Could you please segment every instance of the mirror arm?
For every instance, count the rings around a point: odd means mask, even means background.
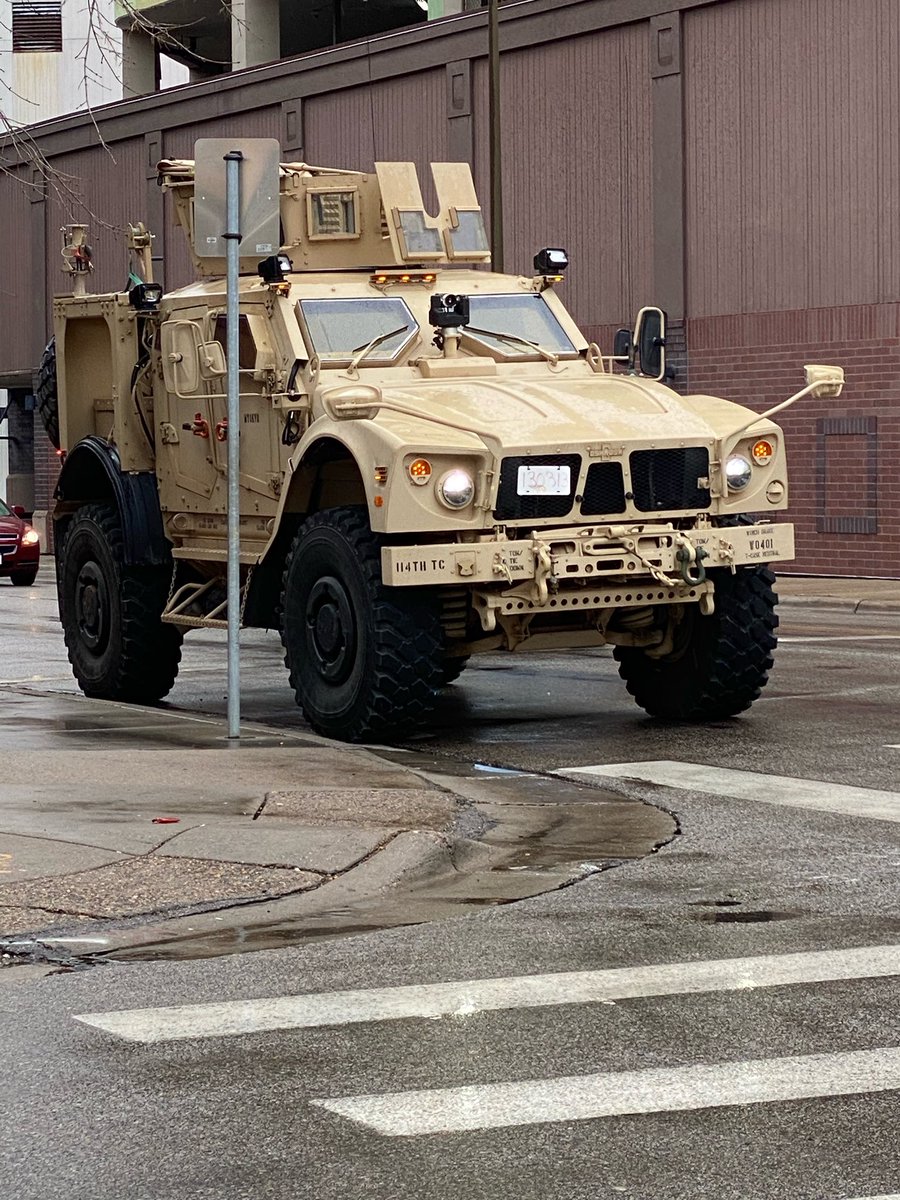
[[[806,386],[785,400],[746,422],[731,433],[728,437],[735,438],[760,421],[768,419],[792,405],[801,398],[811,394],[819,398],[836,398],[840,396],[844,385],[844,373],[841,367],[817,365],[806,365],[805,372],[807,381]]]
[[[732,431],[729,437],[736,437],[743,433],[758,422],[769,418],[791,406],[797,401],[816,391],[819,385],[817,382],[808,385],[787,399],[767,410],[763,413],[755,416],[736,429]]]

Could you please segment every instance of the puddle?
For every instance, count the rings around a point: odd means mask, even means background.
[[[18,957],[79,964],[115,961],[183,961],[283,947],[448,919],[548,893],[628,861],[642,858],[674,839],[678,831],[674,817],[659,808],[583,783],[485,763],[462,763],[415,750],[379,752],[421,772],[425,779],[462,799],[448,809],[453,823],[442,833],[431,834],[431,858],[398,858],[394,875],[386,846],[367,862],[384,864],[367,877],[363,867],[307,893],[199,912],[170,920],[149,916],[140,921],[90,929],[110,939],[105,948],[78,942],[84,928],[57,926],[44,937],[32,935]],[[710,913],[699,919],[714,919],[723,914]]]
[[[731,909],[727,911],[712,912],[697,914],[697,920],[712,923],[760,923],[786,920],[796,918],[803,915],[798,911],[748,910],[735,911]]]

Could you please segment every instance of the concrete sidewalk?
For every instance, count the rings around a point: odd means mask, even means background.
[[[93,955],[158,957],[190,942],[187,956],[279,944],[286,940],[431,920],[554,890],[614,863],[643,856],[675,836],[675,821],[660,810],[590,786],[515,772],[484,773],[454,763],[452,776],[429,759],[422,770],[389,760],[402,755],[332,742],[301,729],[286,732],[244,722],[239,745],[228,744],[226,720],[167,709],[124,705],[16,686],[4,688],[0,733],[0,948],[5,966],[28,958],[64,962]]]
[[[808,576],[777,573],[777,590],[780,605],[797,606],[807,606],[812,609],[826,609],[865,613],[900,613],[900,579],[855,578],[830,576]]]

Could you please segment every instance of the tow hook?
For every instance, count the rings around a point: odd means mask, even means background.
[[[708,556],[704,548],[697,548],[685,540],[677,548],[675,557],[680,570],[682,580],[687,584],[692,586],[706,582],[706,571],[702,560]]]
[[[215,440],[221,443],[226,441],[228,436],[228,420],[226,418],[217,422],[215,426]]]
[[[183,430],[190,432],[195,436],[205,439],[209,439],[210,435],[209,423],[198,411],[195,416],[192,422],[187,422],[182,425]]]

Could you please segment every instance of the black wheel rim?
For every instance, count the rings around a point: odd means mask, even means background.
[[[74,601],[75,620],[80,639],[85,648],[95,654],[101,654],[109,641],[111,607],[109,590],[100,567],[93,560],[81,564],[76,581]]]
[[[321,677],[334,686],[345,682],[352,672],[356,656],[357,634],[352,604],[342,581],[333,576],[324,576],[317,580],[309,592],[304,615],[308,651]]]

